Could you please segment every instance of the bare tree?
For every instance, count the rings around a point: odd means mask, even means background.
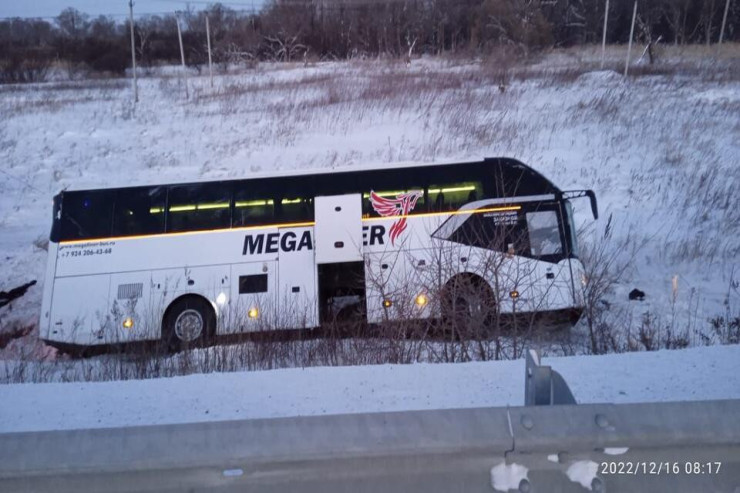
[[[89,16],[71,7],[62,11],[59,16],[57,16],[56,21],[63,35],[75,39],[84,37],[88,32],[90,25],[89,20]]]

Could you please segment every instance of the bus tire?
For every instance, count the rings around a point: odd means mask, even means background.
[[[198,296],[186,296],[178,299],[171,304],[164,317],[162,329],[162,340],[165,346],[169,351],[174,352],[191,347],[201,346],[210,341],[215,332],[216,318],[213,308],[207,300]]]
[[[465,340],[485,338],[489,331],[493,322],[496,309],[495,297],[492,290],[486,281],[473,274],[460,274],[449,280],[443,290],[441,301],[443,329],[456,339]]]

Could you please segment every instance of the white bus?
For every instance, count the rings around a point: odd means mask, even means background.
[[[596,202],[592,191],[563,192],[535,170],[511,158],[488,158],[478,162],[386,165],[293,172],[243,179],[90,190],[66,190],[55,196],[40,325],[41,338],[53,346],[80,347],[162,339],[172,349],[221,335],[268,330],[316,328],[335,320],[358,320],[366,324],[412,319],[471,320],[485,310],[502,318],[513,315],[545,318],[551,323],[575,323],[582,309],[583,266],[579,260],[569,198],[588,196],[596,218]]]

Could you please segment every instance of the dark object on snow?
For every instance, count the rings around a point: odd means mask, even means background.
[[[640,290],[635,288],[629,294],[629,300],[634,300],[643,301],[645,297],[645,293],[644,292]]]
[[[14,288],[9,291],[0,291],[0,308],[8,304],[12,301],[24,295],[28,289],[30,287],[36,284],[36,279],[18,287]]]
[[[33,326],[29,325],[30,326],[21,326],[13,327],[9,330],[3,329],[3,332],[0,332],[0,349],[4,349],[12,340],[24,337],[28,335],[32,332]]]

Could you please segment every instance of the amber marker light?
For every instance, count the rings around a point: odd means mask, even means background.
[[[514,290],[510,292],[510,296],[512,299],[516,299],[519,298],[519,292],[516,290]]]
[[[382,304],[384,308],[388,308],[392,306],[392,302],[390,299],[387,299],[383,300]]]
[[[415,301],[418,306],[422,307],[426,305],[428,301],[427,297],[423,294],[419,294],[416,298]]]
[[[253,319],[258,318],[259,314],[259,312],[257,308],[250,308],[248,312],[248,317]]]
[[[122,324],[124,328],[129,329],[133,328],[134,324],[134,322],[133,318],[129,317],[128,317],[124,319]]]

